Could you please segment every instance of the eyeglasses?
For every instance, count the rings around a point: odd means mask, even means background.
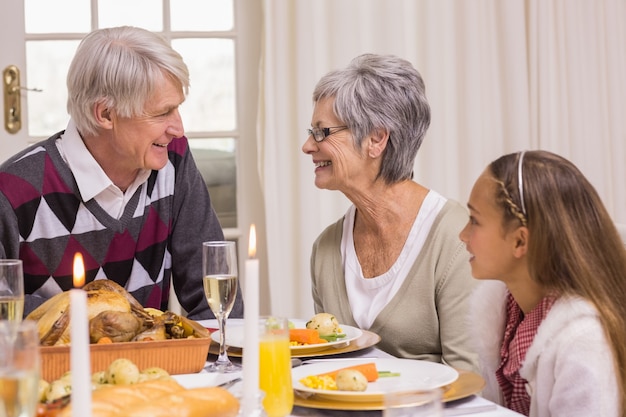
[[[337,127],[315,128],[311,128],[307,129],[308,136],[313,136],[314,140],[318,143],[324,141],[328,136],[349,128],[346,126],[335,126]],[[333,131],[331,133],[331,129],[338,129]]]

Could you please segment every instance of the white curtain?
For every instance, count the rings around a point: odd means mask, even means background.
[[[490,161],[503,154],[524,149],[547,149],[574,161],[596,187],[616,222],[626,223],[626,127],[623,120],[626,107],[626,1],[615,0],[264,0],[264,28],[259,127],[259,153],[266,217],[271,313],[306,318],[313,314],[310,286],[309,256],[314,239],[327,226],[343,215],[350,202],[339,192],[316,189],[311,158],[300,152],[312,112],[311,94],[317,80],[328,71],[345,66],[354,56],[367,52],[398,55],[412,62],[423,76],[432,110],[432,123],[415,163],[415,180],[464,205],[474,180]]]

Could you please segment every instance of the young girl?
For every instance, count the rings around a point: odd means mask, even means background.
[[[612,220],[594,188],[571,162],[547,151],[530,151],[506,155],[491,163],[475,183],[469,199],[470,220],[459,236],[468,249],[473,277],[483,281],[472,297],[471,321],[482,372],[487,384],[483,393],[488,398],[525,415],[537,417],[555,417],[624,416],[626,375],[626,251]]]

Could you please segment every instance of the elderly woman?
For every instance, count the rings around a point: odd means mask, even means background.
[[[314,109],[309,137],[301,149],[312,158],[315,168],[315,183],[318,188],[341,191],[353,204],[344,216],[324,230],[314,243],[311,258],[312,289],[316,312],[333,313],[341,323],[369,330],[382,336],[379,348],[397,357],[428,360],[475,371],[477,359],[468,345],[466,300],[474,285],[469,266],[468,256],[457,237],[469,217],[463,206],[412,180],[414,160],[430,122],[430,111],[422,78],[410,63],[397,57],[366,54],[354,59],[347,68],[328,73],[318,83],[313,93]]]

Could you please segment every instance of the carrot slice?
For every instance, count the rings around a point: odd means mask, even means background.
[[[373,382],[377,380],[379,376],[376,364],[372,362],[373,363],[367,363],[355,365],[339,369],[325,373],[317,375],[319,377],[326,376],[330,376],[334,379],[339,371],[350,369],[359,371],[365,376],[368,382]]]
[[[304,344],[312,344],[327,343],[328,341],[324,339],[320,338],[318,330],[314,329],[294,329],[289,329],[290,337],[290,341],[293,341]]]

